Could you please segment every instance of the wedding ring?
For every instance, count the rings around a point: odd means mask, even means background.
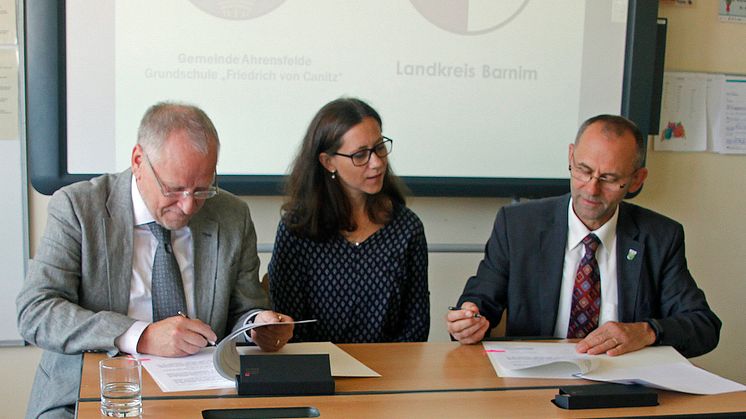
[[[278,314],[278,322],[282,322],[283,316],[280,314]]]
[[[280,339],[277,339],[275,346],[280,346]]]
[[[619,344],[619,343],[616,338],[612,337],[611,339],[613,342],[615,347],[620,345]]]

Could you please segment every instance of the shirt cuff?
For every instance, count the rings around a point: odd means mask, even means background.
[[[115,339],[115,345],[119,350],[121,352],[135,355],[137,352],[137,345],[142,334],[150,323],[142,321],[135,321],[130,327],[130,328],[121,335]]]

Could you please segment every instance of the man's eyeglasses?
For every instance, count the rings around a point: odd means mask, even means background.
[[[594,176],[591,170],[585,167],[579,167],[575,165],[574,154],[571,158],[571,163],[568,167],[572,178],[584,184],[591,182],[595,178],[599,182],[600,187],[608,191],[616,191],[622,189],[628,185],[624,182],[629,176],[620,178],[610,177],[606,175]]]
[[[160,191],[165,198],[178,199],[193,197],[194,199],[203,200],[211,198],[217,195],[218,191],[217,174],[214,172],[214,185],[207,188],[193,191],[183,190],[174,191],[168,190],[164,187],[160,179],[154,169],[150,160],[147,155],[144,152],[143,154],[153,174]]]
[[[393,140],[384,136],[382,141],[371,148],[363,149],[351,154],[335,153],[332,154],[350,158],[354,166],[365,166],[370,160],[372,153],[375,153],[378,157],[383,158],[392,152]]]

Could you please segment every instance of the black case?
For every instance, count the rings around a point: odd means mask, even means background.
[[[553,402],[558,407],[566,409],[580,409],[626,407],[651,406],[658,405],[658,395],[655,390],[639,385],[607,384],[598,384],[596,385],[587,385],[567,387],[561,387]]]
[[[334,394],[336,384],[331,376],[329,354],[319,354],[317,355],[240,355],[240,375],[236,375],[236,385],[238,394],[243,395],[313,395]]]
[[[229,409],[211,409],[202,411],[202,415],[203,419],[255,419],[278,418],[314,418],[320,416],[320,412],[315,407],[279,407],[277,408],[251,408]]]

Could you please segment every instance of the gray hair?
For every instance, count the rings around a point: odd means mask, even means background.
[[[150,107],[143,116],[138,131],[137,143],[142,147],[145,152],[149,153],[148,157],[155,161],[161,158],[160,152],[169,134],[175,130],[185,130],[193,148],[206,156],[213,144],[219,152],[220,144],[218,134],[212,122],[205,112],[193,105],[171,102],[160,102]]]

